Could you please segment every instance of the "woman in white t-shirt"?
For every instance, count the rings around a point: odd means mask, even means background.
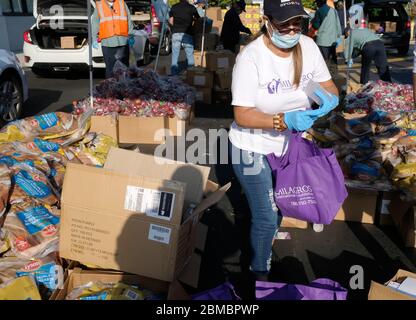
[[[247,197],[252,215],[250,240],[253,254],[250,269],[259,279],[264,279],[270,270],[270,264],[273,238],[282,218],[274,201],[272,172],[265,156],[271,153],[281,156],[286,151],[290,131],[307,131],[318,118],[328,113],[338,105],[338,91],[333,82],[325,62],[317,46],[311,38],[301,35],[302,18],[307,16],[299,0],[264,0],[265,24],[263,34],[243,49],[238,56],[233,73],[232,94],[235,120],[230,129],[231,155],[234,171]],[[321,87],[331,94],[331,99],[327,98],[319,109],[311,110],[311,102],[303,90],[310,80],[320,83]]]

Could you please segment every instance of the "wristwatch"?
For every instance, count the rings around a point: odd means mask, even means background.
[[[287,127],[284,121],[284,113],[280,113],[273,116],[273,128],[277,131],[281,132],[286,130],[287,128]]]

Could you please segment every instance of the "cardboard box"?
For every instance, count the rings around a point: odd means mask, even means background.
[[[212,72],[206,69],[199,67],[195,67],[187,70],[186,75],[186,80],[189,85],[202,88],[212,88],[213,86],[214,80],[214,76]]]
[[[371,22],[368,24],[368,28],[373,31],[376,32],[378,32],[379,31],[381,26],[380,27],[380,23],[377,23]]]
[[[61,48],[64,49],[74,49],[76,47],[75,42],[76,36],[65,36],[60,38],[61,42]]]
[[[222,30],[223,25],[223,21],[214,21],[213,24],[212,29],[212,33],[214,33],[218,35],[220,35]]]
[[[206,16],[212,20],[215,21],[223,21],[222,9],[219,7],[210,7],[206,9]]]
[[[91,123],[90,132],[95,132],[104,134],[113,138],[117,141],[119,141],[118,134],[118,119],[117,117],[107,116],[92,116],[91,119]]]
[[[397,196],[391,200],[388,208],[391,214],[392,219],[406,247],[416,248],[416,208],[413,203],[411,203],[404,201]]]
[[[390,32],[393,33],[397,31],[397,22],[396,22],[389,21],[385,22],[385,32],[390,33]]]
[[[208,208],[220,200],[228,189],[228,184],[203,198],[210,168],[182,163],[160,164],[164,159],[129,151],[113,148],[109,154],[104,169],[72,164],[68,165],[63,186],[60,249],[61,257],[90,265],[137,274],[151,278],[171,282],[175,280],[190,260],[195,247],[197,226],[201,214]]]
[[[225,69],[221,70],[217,70],[215,73],[215,84],[219,86],[219,88],[223,89],[224,90],[229,90],[231,89],[232,81],[232,74],[233,70],[231,69]]]
[[[212,89],[210,88],[197,88],[196,95],[196,101],[202,102],[206,104],[211,104],[212,102]]]
[[[70,272],[62,290],[57,293],[53,300],[65,300],[67,295],[75,288],[82,286],[90,282],[116,283],[121,282],[128,285],[134,285],[151,291],[156,294],[166,294],[168,300],[188,300],[189,296],[179,282],[175,281],[171,283],[136,275],[127,274],[118,272],[103,271],[97,270],[82,270],[77,268]]]
[[[380,194],[378,207],[379,213],[379,225],[384,226],[388,226],[393,225],[393,221],[389,206],[394,198],[399,196],[399,194],[394,192],[381,192]]]
[[[395,276],[389,281],[384,285],[380,284],[376,282],[372,281],[368,297],[368,300],[416,300],[416,299],[410,296],[388,287],[387,288],[387,284],[391,281],[400,283],[407,277],[416,279],[416,274],[403,270],[399,270]]]
[[[283,219],[280,227],[285,228],[293,228],[304,229],[308,229],[309,224],[307,223],[309,222],[298,220],[293,218],[283,217]]]
[[[108,135],[116,139],[119,144],[137,144],[156,145],[163,144],[166,140],[166,135],[181,136],[185,134],[191,122],[192,116],[191,117],[187,120],[181,120],[175,117],[174,118],[158,117],[138,117],[118,116],[117,118],[110,116],[92,116],[91,121],[91,131],[98,132]],[[189,111],[192,114],[193,110]]]
[[[215,50],[219,42],[219,35],[215,33],[207,33],[209,34],[205,34],[204,41],[204,51],[206,51]],[[202,34],[197,34],[194,36],[194,40],[195,46],[194,44],[195,49],[201,51],[202,49]]]
[[[207,68],[211,71],[215,71],[223,69],[229,69],[234,67],[236,57],[235,54],[230,51],[224,50],[222,51],[212,52],[208,52],[207,55]]]
[[[377,206],[378,192],[374,191],[348,188],[348,192],[349,194],[342,207],[335,218],[335,220],[342,221],[358,222],[362,223],[375,224],[375,219]]]
[[[229,89],[225,90],[221,89],[217,86],[214,86],[213,93],[213,103],[218,104],[230,104],[232,100],[232,95],[230,90]]]

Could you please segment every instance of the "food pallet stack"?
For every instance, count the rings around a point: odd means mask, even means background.
[[[196,98],[195,96],[196,101],[203,102],[207,104],[212,104],[212,90],[214,82],[214,73],[205,68],[201,67],[195,67],[187,70],[186,77],[186,82],[191,86],[195,87],[196,91]]]
[[[188,70],[187,75],[187,83],[195,87],[197,91],[196,101],[201,101],[207,104],[211,104],[213,95],[216,98],[221,97],[220,101],[229,100],[231,87],[232,71],[236,59],[235,54],[230,51],[224,50],[218,51],[208,51],[203,54],[199,51],[196,51],[194,55],[196,68]]]
[[[244,25],[251,30],[252,33],[254,34],[260,31],[261,25],[261,14],[260,5],[254,4],[249,4],[246,6],[246,10],[245,14],[244,11],[241,16],[241,20]]]
[[[222,29],[224,18],[225,13],[223,13],[223,9],[219,7],[211,7],[206,10],[206,15],[209,19],[213,20],[212,28],[212,32],[217,34],[220,35]]]

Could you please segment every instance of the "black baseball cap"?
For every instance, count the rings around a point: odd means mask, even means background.
[[[271,17],[278,22],[284,22],[293,18],[298,17],[308,17],[307,13],[306,13],[300,0],[264,0],[264,14]]]
[[[245,13],[246,11],[245,9],[246,5],[246,4],[244,0],[239,0],[234,2],[244,11]]]

